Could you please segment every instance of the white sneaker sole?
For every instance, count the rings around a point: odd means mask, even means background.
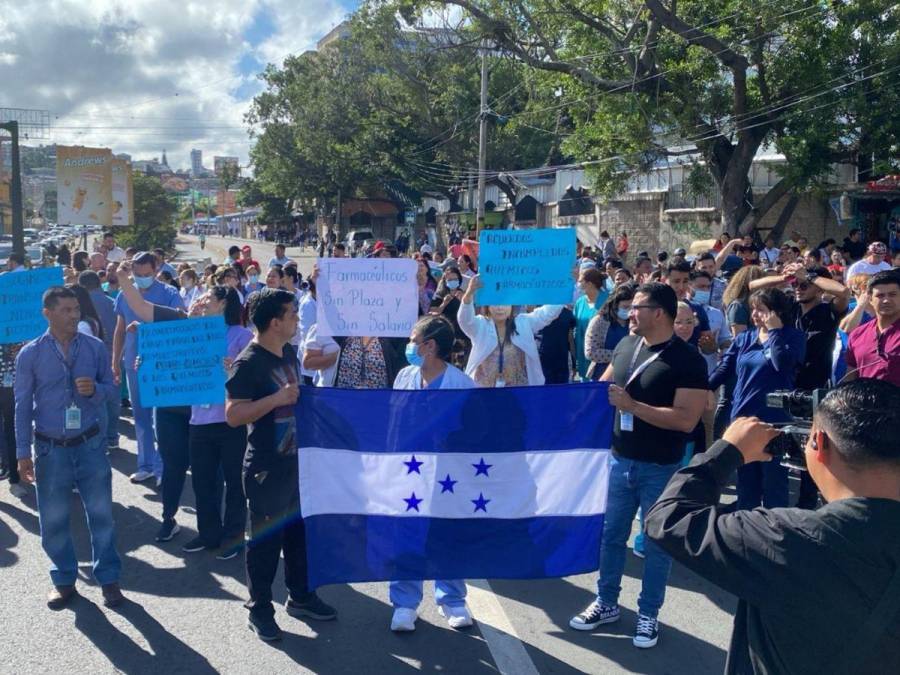
[[[572,629],[583,631],[591,631],[602,625],[618,622],[621,617],[620,615],[618,616],[602,619],[598,621],[590,623],[584,623],[576,622],[575,619],[570,620],[569,625]]]
[[[439,605],[438,607],[438,611],[440,615],[448,620],[450,627],[456,630],[466,629],[474,625],[474,621],[470,615],[467,619],[458,618],[449,614],[444,607]]]
[[[642,649],[646,649],[651,648],[656,646],[658,642],[658,637],[650,641],[638,641],[637,639],[633,639],[633,645],[637,648]]]

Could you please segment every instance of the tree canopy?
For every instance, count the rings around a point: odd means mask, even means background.
[[[560,104],[567,107],[576,130],[563,144],[564,151],[591,164],[595,185],[602,194],[615,194],[630,174],[671,155],[699,154],[721,197],[723,222],[726,229],[748,231],[786,194],[825,179],[835,161],[859,161],[864,173],[875,163],[882,169],[897,166],[899,123],[895,114],[900,80],[900,10],[889,0],[815,2],[796,0],[774,3],[757,0],[595,0],[449,0],[440,3],[402,0],[395,5],[410,22],[424,9],[454,4],[465,12],[467,31],[484,35],[511,56],[535,70],[553,75],[566,94]],[[789,160],[781,180],[761,198],[753,195],[748,174],[756,152],[771,145]]]
[[[828,181],[834,162],[857,162],[862,178],[898,169],[900,57],[900,9],[888,0],[786,0],[778,4],[763,0],[527,0],[367,0],[349,19],[349,35],[316,51],[288,58],[280,68],[271,64],[261,76],[267,89],[256,97],[247,118],[257,142],[252,152],[256,186],[262,196],[331,209],[339,192],[347,198],[397,178],[418,189],[438,191],[452,198],[467,184],[477,162],[481,45],[490,43],[488,177],[501,172],[573,161],[588,167],[596,195],[608,198],[620,192],[630,176],[678,156],[692,165],[685,189],[717,191],[726,230],[748,232],[785,196]],[[753,193],[749,172],[755,157],[769,148],[788,158],[776,185],[763,195]],[[450,7],[462,9],[462,18],[451,26],[423,28],[423,12]]]
[[[133,179],[134,214],[135,224],[117,232],[117,238],[121,246],[126,247],[133,246],[141,250],[149,250],[159,247],[168,249],[173,246],[176,233],[173,218],[177,211],[177,205],[165,191],[158,179],[135,173]]]

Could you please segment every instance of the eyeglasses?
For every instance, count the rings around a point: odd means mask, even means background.
[[[661,306],[654,304],[633,304],[629,311],[634,312],[641,309],[659,309]]]

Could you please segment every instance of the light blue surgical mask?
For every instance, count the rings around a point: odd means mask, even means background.
[[[698,303],[704,305],[708,305],[710,301],[711,296],[711,292],[708,290],[694,290],[692,294],[693,300]]]
[[[605,287],[607,291],[611,292],[615,290],[615,285],[614,281],[612,277],[608,276],[605,281]]]
[[[406,359],[411,366],[420,367],[424,364],[424,357],[418,353],[418,345],[413,342],[409,342],[406,347],[405,352]]]
[[[630,309],[628,308],[623,308],[619,307],[616,312],[617,318],[623,321],[627,321],[629,317]]]
[[[133,277],[135,285],[137,288],[145,290],[149,288],[153,284],[154,278],[153,276],[143,276],[135,274]]]
[[[447,288],[451,290],[455,290],[459,288],[460,286],[460,281],[458,280],[452,279],[454,280],[447,280],[446,283]]]
[[[248,277],[248,281],[250,285],[254,285],[258,283],[259,281],[259,277],[254,275]]]

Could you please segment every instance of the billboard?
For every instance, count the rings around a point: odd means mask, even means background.
[[[112,224],[113,203],[112,190],[112,154],[109,149],[91,148],[79,146],[57,146],[57,198],[58,204],[57,223],[62,224],[78,225],[91,224],[108,226]]]
[[[133,189],[132,168],[130,162],[122,159],[112,158],[111,163],[112,197],[112,226],[129,226],[134,224],[134,210]]]

